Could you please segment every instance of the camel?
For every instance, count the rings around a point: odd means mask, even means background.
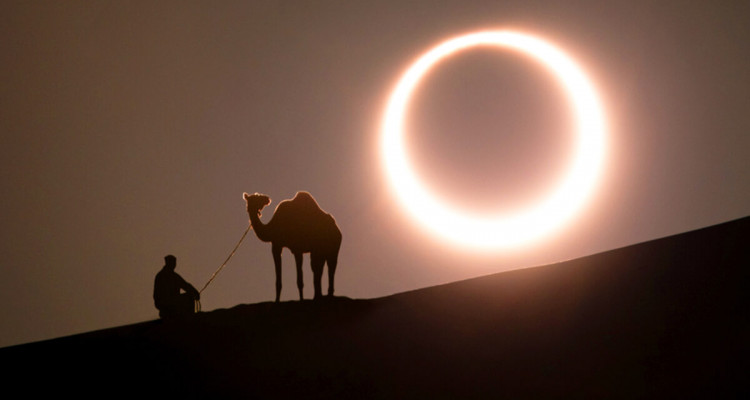
[[[257,193],[250,195],[244,192],[243,196],[246,202],[251,225],[257,236],[262,242],[271,242],[276,276],[276,302],[279,302],[282,285],[281,277],[282,251],[284,247],[289,248],[295,257],[297,276],[297,285],[301,302],[303,298],[303,284],[302,265],[304,253],[310,253],[310,259],[314,280],[315,299],[322,298],[321,282],[324,266],[328,263],[328,276],[329,280],[328,295],[333,297],[334,289],[334,276],[337,265],[338,254],[342,239],[342,235],[333,217],[321,209],[315,200],[308,192],[299,191],[294,198],[282,201],[276,208],[270,221],[264,225],[260,219],[261,210],[272,201],[268,196]]]

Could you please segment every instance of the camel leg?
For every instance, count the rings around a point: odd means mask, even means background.
[[[337,262],[338,254],[334,254],[329,257],[327,261],[328,267],[328,276],[329,280],[328,293],[329,296],[333,296],[334,292],[334,277],[337,266]]]
[[[297,286],[299,291],[300,301],[304,300],[303,299],[303,274],[302,269],[303,257],[303,253],[294,253],[295,258],[297,277]]]
[[[311,267],[313,272],[314,278],[315,299],[318,299],[322,297],[322,292],[321,283],[325,259],[324,257],[317,253],[311,253]]]
[[[282,259],[281,255],[283,247],[272,243],[272,251],[274,262],[275,267],[276,285],[276,297],[275,301],[278,302],[280,301],[280,295],[282,286],[281,267],[282,263]]]

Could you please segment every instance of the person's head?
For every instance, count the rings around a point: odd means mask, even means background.
[[[170,254],[164,257],[165,261],[165,266],[169,268],[174,269],[176,266],[176,258],[175,256]]]

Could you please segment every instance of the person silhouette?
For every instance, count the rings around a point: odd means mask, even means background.
[[[189,315],[195,313],[195,301],[200,299],[200,294],[194,287],[175,272],[176,264],[176,257],[173,255],[164,256],[165,264],[155,277],[153,297],[156,308],[159,310],[159,316],[163,319]],[[184,293],[180,293],[181,289]]]

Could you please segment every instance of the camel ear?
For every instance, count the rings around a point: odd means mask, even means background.
[[[247,202],[247,199],[251,196],[246,192],[243,193],[243,197]]]

